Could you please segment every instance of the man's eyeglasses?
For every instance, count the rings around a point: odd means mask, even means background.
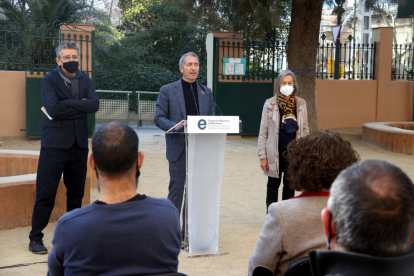
[[[80,56],[75,55],[71,56],[67,55],[65,56],[61,56],[59,59],[64,62],[68,62],[72,60],[73,61],[78,61],[79,57]]]

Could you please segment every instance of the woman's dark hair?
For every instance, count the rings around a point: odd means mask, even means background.
[[[304,137],[289,143],[287,151],[285,155],[289,164],[287,176],[290,182],[289,185],[291,189],[299,191],[312,192],[316,192],[325,189],[329,189],[335,179],[341,171],[360,160],[359,155],[352,147],[348,141],[343,140],[338,133],[326,131],[315,131]]]

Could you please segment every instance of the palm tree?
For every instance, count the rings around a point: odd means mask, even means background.
[[[33,0],[19,1],[19,2],[24,2],[24,5],[13,5],[10,1],[0,1],[0,7],[7,19],[0,23],[15,30],[19,30],[44,28],[49,30],[58,29],[60,23],[81,23],[86,21],[90,21],[96,19],[101,20],[105,17],[103,13],[94,9],[89,6],[82,0]]]

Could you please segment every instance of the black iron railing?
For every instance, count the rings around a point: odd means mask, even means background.
[[[80,69],[85,72],[90,73],[92,70],[89,65],[89,61],[92,57],[93,46],[91,42],[92,38],[92,34],[87,35],[83,34],[73,34],[73,31],[69,32],[54,30],[37,29],[33,31],[30,30],[22,31],[0,30],[0,70],[17,71],[26,71],[32,74],[44,74],[56,67],[55,57],[56,57],[55,49],[60,41],[74,41],[80,46]],[[85,59],[87,62],[83,62]]]
[[[219,46],[219,50],[223,57],[240,58],[245,59],[245,75],[226,75],[225,72],[219,75],[222,80],[267,80],[271,80],[277,76],[286,59],[285,42],[280,42],[273,39],[267,42],[263,43],[252,41],[243,41],[240,39],[229,40],[225,40],[220,41]]]
[[[413,42],[406,44],[393,44],[393,56],[392,63],[391,80],[405,80],[414,81],[414,37]]]
[[[360,80],[370,80],[374,78],[375,60],[375,54],[376,44],[356,44],[353,40],[352,35],[348,36],[348,41],[344,43],[339,43],[338,49],[334,43],[325,41],[326,37],[323,33],[318,48],[316,70],[316,79],[334,79],[335,71],[334,73],[335,63],[335,52],[339,51],[339,79]]]
[[[26,32],[16,31],[0,30],[0,70],[20,71],[25,70],[26,66],[27,66],[25,57],[26,55],[26,44],[25,40]]]
[[[69,41],[76,42],[78,45],[80,49],[80,58],[79,62],[80,66],[80,70],[84,72],[90,73],[92,70],[89,65],[90,61],[92,57],[92,51],[94,50],[91,43],[92,43],[92,36],[93,32],[92,32],[88,34],[82,34],[70,33],[66,31],[62,31],[60,34],[60,40],[61,42],[65,41]],[[85,61],[87,62],[82,62]]]
[[[287,55],[285,50],[286,42],[273,40],[263,43],[244,41],[235,37],[233,42],[232,39],[224,39],[219,42],[219,48],[221,57],[244,58],[246,63],[245,75],[229,75],[225,73],[223,67],[223,73],[219,75],[222,80],[269,80],[277,77],[281,69],[288,68],[287,63]],[[376,44],[358,44],[353,41],[353,37],[350,35],[347,42],[343,43],[339,43],[338,48],[334,43],[326,41],[326,36],[323,34],[317,50],[317,56],[315,74],[315,79],[334,79],[335,75],[335,52],[339,50],[339,79],[360,80],[370,80],[374,78],[375,64],[375,54]]]
[[[27,31],[24,37],[25,39],[26,51],[24,59],[25,59],[26,67],[24,70],[30,72],[30,74],[45,74],[52,69],[56,67],[55,55],[55,49],[59,43],[59,34],[58,30],[53,30],[47,31],[45,30]]]

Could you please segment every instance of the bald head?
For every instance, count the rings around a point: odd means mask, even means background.
[[[130,127],[122,123],[116,122],[110,122],[97,129],[93,136],[92,145],[93,156],[96,168],[98,169],[100,173],[107,177],[116,177],[126,173],[136,164],[138,153],[138,145],[139,141],[136,132]]]
[[[410,251],[410,243],[414,229],[414,187],[412,182],[402,170],[390,163],[380,160],[366,160],[350,167],[343,171],[332,184],[328,206],[334,222],[338,245],[348,251],[383,257],[402,255]]]

